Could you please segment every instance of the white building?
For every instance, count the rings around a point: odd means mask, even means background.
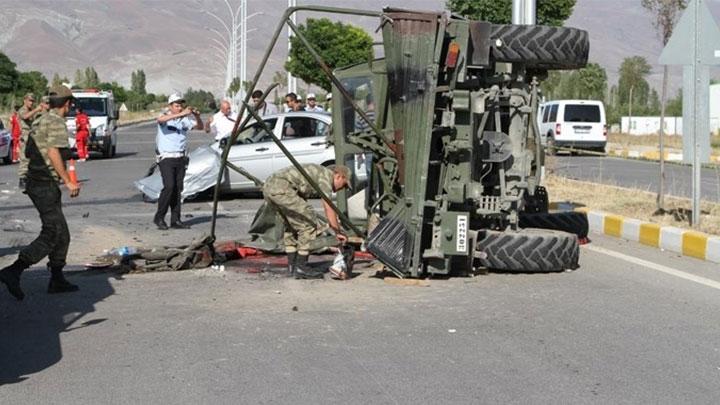
[[[632,123],[629,122],[630,117],[625,116],[621,118],[621,132],[633,135],[640,135],[657,134],[660,128],[660,117],[632,117]],[[683,121],[682,117],[665,117],[665,123],[664,130],[666,135],[682,135],[682,125]]]
[[[640,135],[657,134],[660,128],[660,117],[637,117],[633,116],[631,123],[629,117],[623,116],[621,119],[621,132],[636,135]],[[710,85],[709,92],[709,115],[710,121],[709,126],[711,133],[717,133],[720,129],[720,84]],[[682,117],[665,117],[665,134],[672,135],[682,135]]]

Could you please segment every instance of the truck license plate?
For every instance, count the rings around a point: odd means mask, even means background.
[[[468,215],[458,215],[457,218],[456,246],[456,251],[460,253],[466,253],[467,251]]]

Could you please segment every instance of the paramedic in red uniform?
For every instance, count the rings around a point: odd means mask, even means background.
[[[17,112],[18,108],[16,107],[14,112],[11,118],[11,125],[12,147],[12,162],[19,162],[21,150],[20,146],[22,131],[18,117],[18,113]]]
[[[88,141],[89,137],[90,125],[88,116],[83,111],[79,106],[76,111],[76,117],[75,121],[76,125],[76,145],[78,157],[79,161],[85,161],[89,157],[88,152]]]

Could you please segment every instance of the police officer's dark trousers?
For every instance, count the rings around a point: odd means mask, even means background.
[[[65,266],[70,240],[70,235],[67,223],[62,210],[61,201],[61,191],[56,181],[41,181],[28,179],[26,185],[26,191],[39,213],[42,226],[40,235],[19,253],[19,258],[28,265],[35,264],[47,256],[49,260],[48,267],[61,269]]]
[[[187,158],[182,157],[178,158],[166,158],[161,160],[158,165],[162,177],[163,187],[158,200],[158,209],[155,215],[155,222],[163,220],[169,208],[171,209],[171,223],[175,223],[181,220],[181,204],[184,178],[186,170]]]

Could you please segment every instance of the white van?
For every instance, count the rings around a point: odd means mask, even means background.
[[[98,151],[102,153],[104,158],[114,157],[116,153],[117,143],[117,122],[119,113],[115,106],[113,93],[110,91],[104,91],[96,89],[75,89],[72,90],[75,101],[73,108],[66,114],[66,125],[70,135],[69,140],[70,148],[75,149],[75,140],[76,126],[75,121],[76,107],[80,106],[88,116],[90,123],[90,136],[88,140],[88,149],[91,151]]]
[[[567,147],[605,152],[607,137],[606,117],[603,102],[594,100],[557,100],[544,103],[539,107],[538,116],[538,125],[543,143],[548,154],[555,154],[555,147]]]

